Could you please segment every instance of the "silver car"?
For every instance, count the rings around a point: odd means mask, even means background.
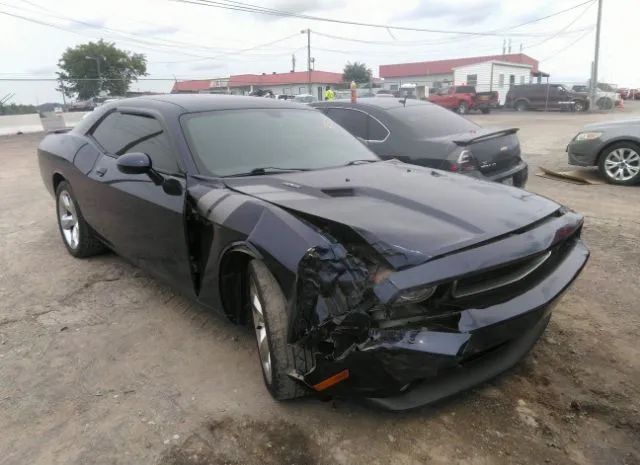
[[[602,174],[609,183],[621,185],[632,185],[640,183],[640,119],[631,120],[613,121],[586,125],[573,139],[569,144],[567,148],[569,164],[581,166],[597,166]]]

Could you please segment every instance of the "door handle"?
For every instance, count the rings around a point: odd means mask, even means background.
[[[107,169],[106,167],[98,167],[95,171],[98,176],[102,177],[106,173]]]

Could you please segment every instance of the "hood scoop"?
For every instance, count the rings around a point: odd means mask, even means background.
[[[355,196],[355,190],[352,188],[328,188],[326,189],[320,189],[323,193],[331,197],[337,197],[335,198],[344,197],[351,197]]]

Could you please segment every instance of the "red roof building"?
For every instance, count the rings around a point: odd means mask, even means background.
[[[342,73],[338,73],[323,71],[317,71],[313,70],[310,74],[306,71],[291,72],[285,73],[259,74],[261,75],[254,74],[232,75],[229,79],[229,87],[238,87],[255,86],[260,87],[279,86],[312,83],[316,83],[332,85],[343,83]]]
[[[533,74],[538,72],[538,61],[525,54],[519,53],[517,54],[493,55],[463,58],[421,62],[385,65],[380,65],[379,70],[379,76],[382,78],[392,78],[435,75],[452,74],[454,68],[479,63],[490,61],[497,61],[531,65]]]
[[[171,93],[230,93],[243,94],[258,90],[269,90],[276,94],[298,95],[308,92],[308,82],[312,84],[312,93],[321,96],[324,88],[328,85],[334,86],[343,82],[341,73],[314,70],[310,72],[303,71],[283,73],[259,74],[249,74],[233,75],[228,78],[180,81],[174,83]]]

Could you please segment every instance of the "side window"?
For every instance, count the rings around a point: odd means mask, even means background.
[[[470,86],[477,86],[478,77],[477,74],[470,74],[468,75],[467,76],[467,84]]]
[[[353,135],[367,140],[367,115],[362,112],[348,109],[330,108],[326,114],[339,125],[343,127]]]
[[[370,116],[368,116],[368,137],[364,138],[373,141],[382,141],[388,136],[389,132],[386,127],[385,127],[377,120]]]
[[[173,155],[169,139],[159,122],[155,118],[139,115],[124,114],[115,112],[108,115],[92,132],[92,136],[108,153],[117,156],[132,152],[139,152],[146,153],[151,159],[153,168],[168,173],[175,173],[179,171],[175,156]]]

